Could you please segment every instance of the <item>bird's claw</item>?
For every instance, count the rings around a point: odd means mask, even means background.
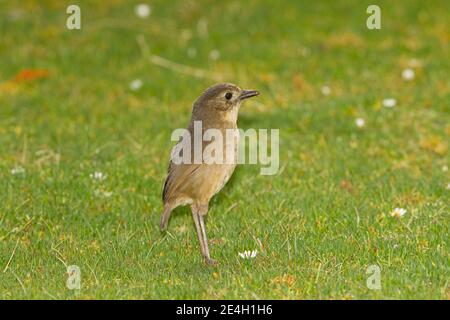
[[[207,265],[212,266],[217,266],[218,264],[219,263],[215,260],[210,258],[205,258],[205,261]]]

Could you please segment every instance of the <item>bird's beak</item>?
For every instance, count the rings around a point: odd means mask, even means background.
[[[239,100],[242,100],[259,95],[259,92],[255,90],[242,90],[239,96]]]

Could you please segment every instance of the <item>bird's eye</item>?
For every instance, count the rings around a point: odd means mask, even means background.
[[[229,100],[232,98],[233,94],[231,92],[227,92],[225,95],[225,97],[228,101]]]

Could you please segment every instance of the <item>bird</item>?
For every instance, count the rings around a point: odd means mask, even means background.
[[[259,95],[257,90],[244,90],[231,83],[218,83],[205,90],[193,103],[190,122],[185,132],[187,132],[186,138],[180,138],[177,144],[173,147],[162,195],[163,205],[163,211],[160,221],[160,230],[165,232],[172,211],[179,206],[190,205],[202,255],[206,263],[210,265],[217,265],[216,261],[211,258],[204,219],[207,214],[211,198],[220,191],[230,178],[237,164],[237,157],[239,138],[237,125],[238,113],[241,103],[246,99]],[[220,133],[222,137],[227,137],[227,131],[233,132],[232,139],[225,139],[225,143],[218,144],[217,154],[227,155],[230,151],[233,156],[231,160],[211,162],[207,157],[197,161],[192,161],[195,156],[195,140],[199,122],[201,126],[201,136],[210,129]],[[197,151],[203,154],[215,141],[215,137],[208,141],[201,141],[200,146]],[[176,153],[187,157],[191,161],[173,161]]]

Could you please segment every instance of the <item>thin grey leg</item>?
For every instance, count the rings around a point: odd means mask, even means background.
[[[210,255],[207,238],[205,225],[203,215],[199,214],[198,216],[202,235],[202,239],[204,243],[203,245],[205,250],[205,257],[207,260],[211,260]]]
[[[193,218],[195,223],[197,234],[199,240],[201,252],[203,256],[206,256],[206,252],[203,244],[203,240],[202,237],[203,237],[201,228],[199,220],[199,214],[193,208],[192,212]]]
[[[207,237],[206,233],[206,229],[204,221],[204,215],[200,214],[199,215],[199,221],[202,234],[202,238],[204,242],[203,247],[204,245],[205,253],[205,258],[207,263],[211,265],[215,265],[218,263],[213,259],[211,259],[209,250]]]

